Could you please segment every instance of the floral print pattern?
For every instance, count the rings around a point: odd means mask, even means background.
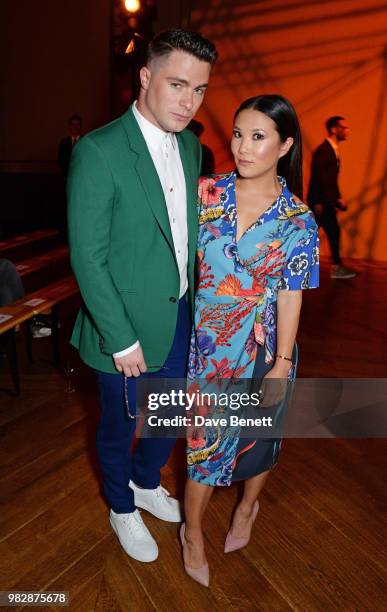
[[[283,189],[275,201],[244,233],[237,242],[237,214],[235,190],[236,172],[201,178],[199,182],[199,230],[197,254],[198,264],[198,287],[195,302],[195,322],[191,340],[188,373],[190,380],[198,376],[211,382],[224,378],[252,378],[259,345],[265,352],[265,364],[273,363],[276,347],[276,305],[278,290],[301,290],[318,286],[318,230],[312,213],[306,205],[296,200],[287,188],[285,180],[278,176]],[[188,467],[189,477],[208,484],[230,484],[238,441],[238,434],[224,436],[217,430],[204,432],[193,431],[188,441]]]

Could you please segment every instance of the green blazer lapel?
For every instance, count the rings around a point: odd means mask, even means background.
[[[144,138],[134,116],[131,107],[121,118],[124,127],[128,138],[130,148],[137,154],[137,160],[135,165],[135,169],[141,182],[149,204],[158,223],[163,233],[174,251],[173,241],[164,193],[155,167]]]
[[[193,155],[186,150],[181,134],[177,134],[180,155],[183,167],[186,183],[187,205],[188,248],[189,258],[189,267],[191,271],[194,265],[196,254],[198,224],[197,201],[197,181],[195,172]],[[188,158],[190,154],[191,159]]]

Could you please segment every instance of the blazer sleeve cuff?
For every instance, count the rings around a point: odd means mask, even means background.
[[[127,348],[122,350],[118,352],[113,353],[113,357],[116,358],[124,357],[132,352],[140,346],[140,342],[137,340],[136,342]]]

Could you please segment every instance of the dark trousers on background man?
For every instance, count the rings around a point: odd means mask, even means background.
[[[341,265],[340,250],[340,228],[337,219],[337,214],[336,209],[332,206],[324,206],[324,212],[320,215],[316,215],[316,219],[318,226],[323,228],[327,236],[331,250],[333,262],[336,265]]]

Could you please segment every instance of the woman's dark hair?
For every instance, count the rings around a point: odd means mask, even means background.
[[[178,29],[170,29],[157,34],[148,45],[147,54],[147,64],[157,57],[168,56],[174,50],[181,50],[194,56],[198,59],[210,63],[212,66],[216,61],[218,55],[214,44],[197,32]]]
[[[279,159],[278,166],[278,174],[284,177],[290,191],[302,199],[303,190],[302,173],[302,144],[301,133],[298,118],[294,108],[290,102],[285,98],[276,94],[267,94],[250,98],[244,101],[237,110],[234,116],[234,122],[241,111],[248,109],[252,109],[263,113],[275,122],[277,130],[279,134],[281,142],[285,142],[288,137],[294,138],[294,142],[287,154]]]

